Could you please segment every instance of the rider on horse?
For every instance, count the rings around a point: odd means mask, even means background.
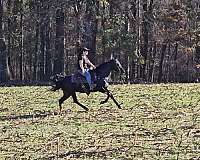
[[[78,72],[85,76],[85,77],[87,81],[89,86],[89,92],[88,90],[89,94],[92,89],[92,83],[91,76],[89,70],[92,66],[92,69],[95,69],[96,68],[94,64],[90,61],[88,57],[88,53],[89,49],[85,47],[79,49],[78,58],[78,64],[77,62],[78,68]]]

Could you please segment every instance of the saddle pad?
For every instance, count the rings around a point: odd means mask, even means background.
[[[74,83],[87,83],[86,78],[83,76],[79,74],[72,74],[71,77],[71,82]]]

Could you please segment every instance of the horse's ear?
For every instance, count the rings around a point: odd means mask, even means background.
[[[111,54],[110,60],[114,59],[113,54]]]
[[[109,59],[113,60],[117,59],[117,56],[116,55],[112,53],[111,56],[111,58]]]

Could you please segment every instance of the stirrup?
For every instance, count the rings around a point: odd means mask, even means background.
[[[88,95],[90,94],[90,90],[84,85],[82,83],[82,87],[85,93]]]

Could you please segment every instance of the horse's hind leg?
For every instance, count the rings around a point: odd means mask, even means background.
[[[62,109],[62,104],[66,99],[70,97],[70,94],[65,94],[64,92],[63,98],[62,96],[59,100],[60,114]]]
[[[86,110],[87,112],[88,110],[88,108],[83,105],[82,104],[78,102],[77,98],[76,93],[73,93],[72,96],[74,103],[78,104],[80,106]]]

